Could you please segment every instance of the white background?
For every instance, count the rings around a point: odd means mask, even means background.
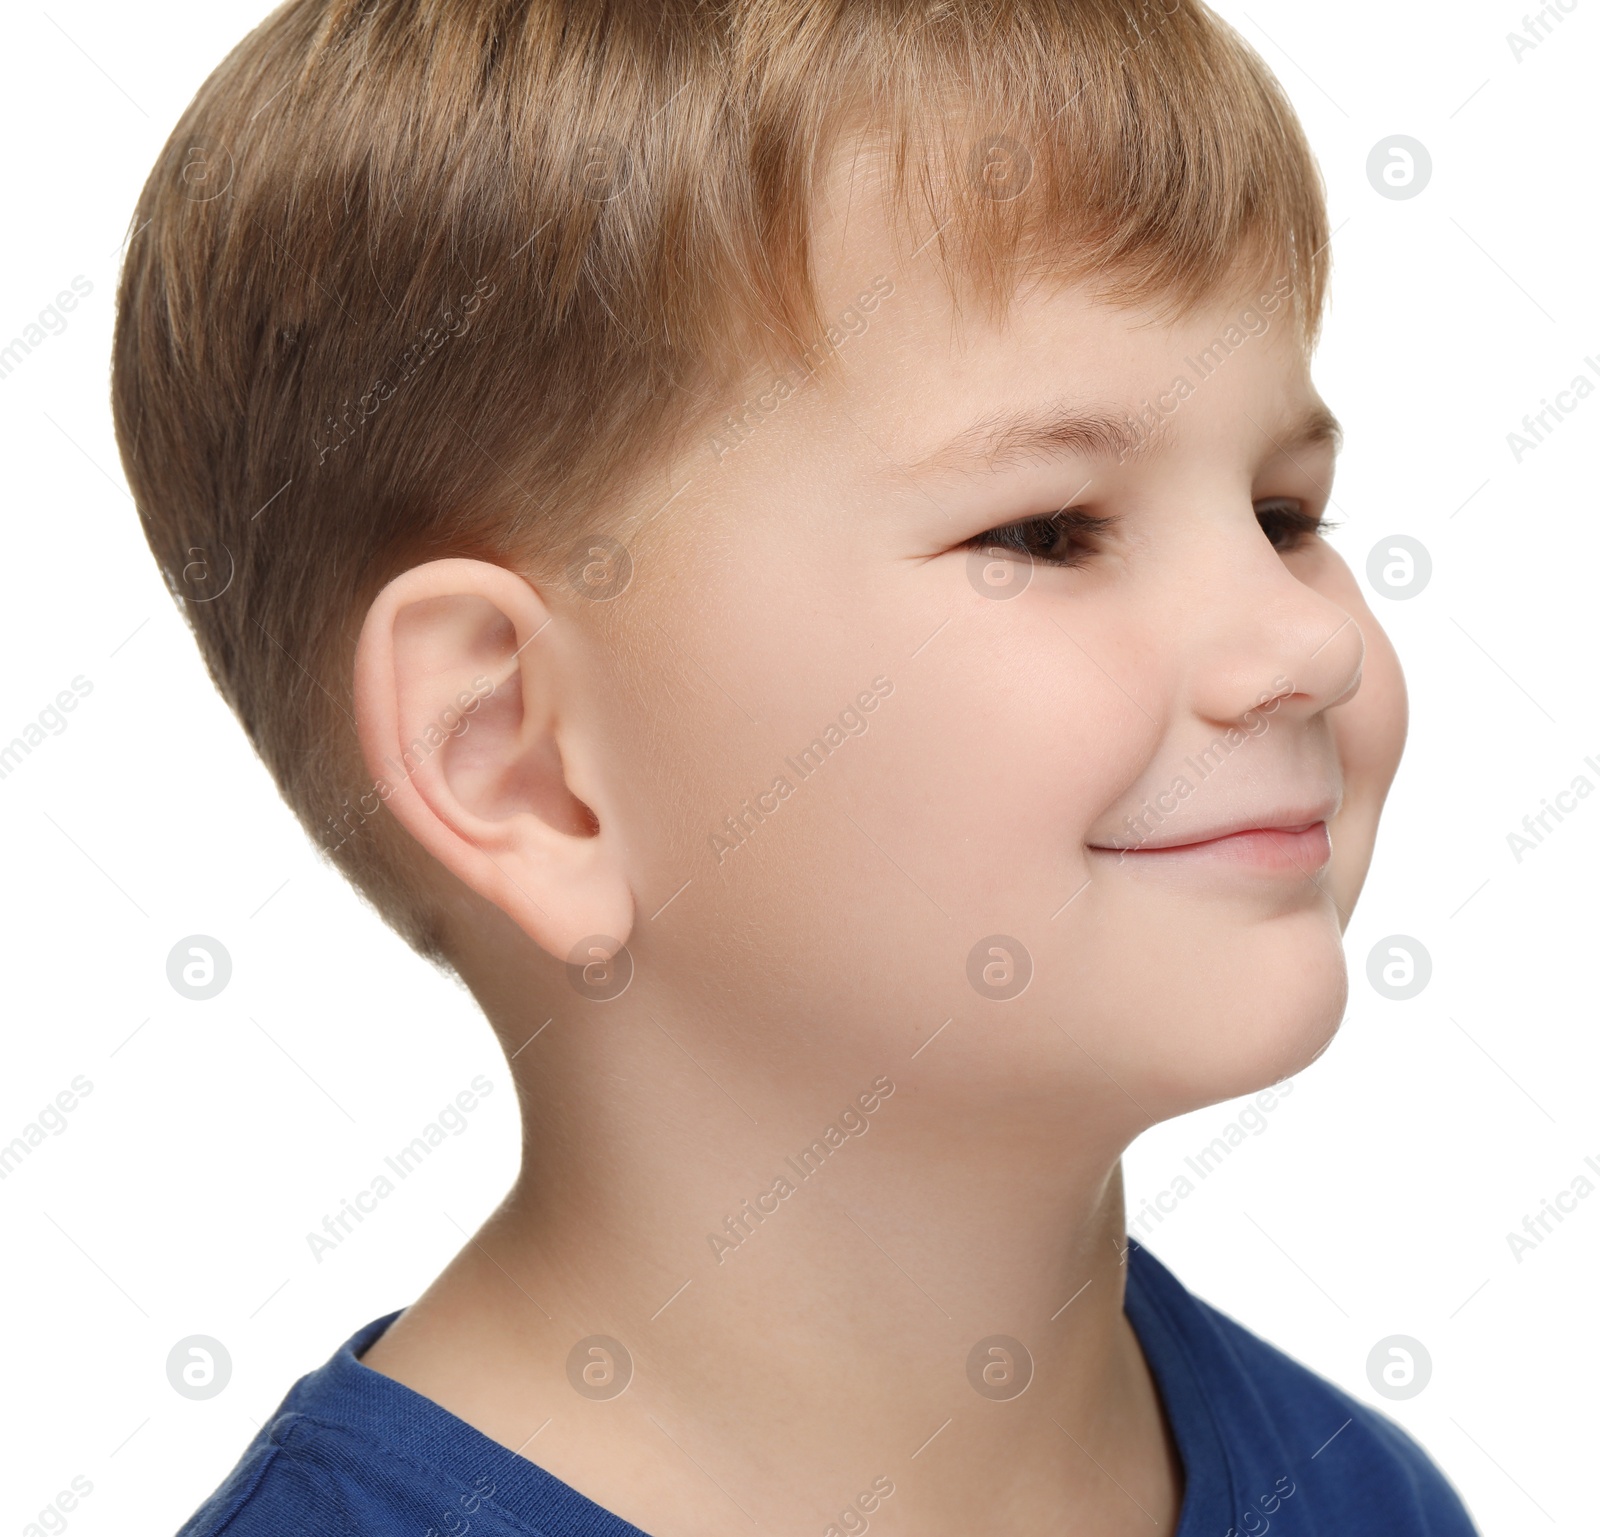
[[[94,1090],[0,1188],[6,1284],[0,1533],[21,1531],[75,1474],[93,1482],[70,1531],[169,1535],[221,1478],[290,1384],[367,1320],[410,1302],[498,1201],[517,1167],[515,1104],[496,1042],[468,996],[408,952],[315,856],[210,684],[144,544],[119,470],[106,399],[118,251],[138,189],[176,117],[204,76],[264,12],[257,0],[58,1],[8,17],[0,344],[82,274],[93,293],[0,384],[7,582],[0,612],[0,739],[8,740],[80,673],[94,691],[0,787],[8,1041],[0,1084],[0,1143],[81,1073]],[[1600,354],[1595,268],[1595,78],[1600,0],[1584,0],[1519,61],[1508,42],[1524,3],[1230,2],[1219,6],[1279,73],[1304,119],[1329,185],[1336,275],[1316,382],[1347,427],[1332,540],[1359,574],[1379,540],[1409,533],[1432,553],[1432,582],[1406,602],[1371,596],[1408,669],[1414,724],[1369,884],[1349,931],[1352,1001],[1340,1037],[1251,1136],[1149,1235],[1150,1246],[1191,1288],[1413,1431],[1458,1486],[1486,1535],[1593,1531],[1600,1190],[1519,1263],[1505,1236],[1600,1157],[1592,973],[1599,796],[1518,863],[1506,835],[1600,755],[1594,688],[1595,440],[1600,401],[1587,401],[1519,465],[1506,435]],[[479,1072],[496,1086],[460,1135],[319,1266],[304,1237]],[[1126,1160],[1130,1208],[1165,1188],[1241,1108],[1223,1104],[1154,1130]],[[170,947],[194,932],[218,936],[233,955],[234,982],[205,1005],[179,998],[164,975]],[[167,1352],[192,1333],[226,1342],[234,1376],[222,1395],[194,1403],[168,1387]],[[1394,933],[1420,939],[1434,962],[1431,984],[1408,1002],[1382,998],[1366,980],[1368,951]],[[1379,197],[1365,171],[1373,145],[1398,132],[1427,145],[1434,175],[1415,199]],[[1396,1333],[1424,1343],[1433,1375],[1420,1395],[1393,1403],[1368,1385],[1368,1351]]]

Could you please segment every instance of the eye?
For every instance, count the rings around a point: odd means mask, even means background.
[[[1097,540],[1115,525],[1116,518],[1092,514],[1076,508],[1064,508],[1055,512],[997,527],[966,541],[965,548],[1014,554],[1042,564],[1066,567],[1081,566],[1094,552]]]
[[[1255,510],[1259,524],[1271,544],[1281,552],[1288,553],[1300,548],[1308,538],[1328,532],[1337,525],[1319,517],[1308,510],[1299,501],[1289,498],[1276,498],[1256,504]]]

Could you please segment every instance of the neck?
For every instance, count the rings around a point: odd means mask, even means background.
[[[1173,1529],[1180,1477],[1151,1380],[1125,1315],[1121,1132],[1039,1090],[983,1109],[981,1086],[949,1079],[926,1052],[889,1074],[866,1062],[739,1074],[703,1055],[693,1034],[655,1013],[642,1030],[557,1020],[519,1056],[526,1132],[523,1173],[501,1208],[439,1280],[366,1358],[652,1533],[719,1529],[835,1523],[859,1496],[893,1485],[883,1516],[922,1534],[993,1525],[997,1468],[1019,1526],[1075,1514],[1109,1532]],[[575,1393],[566,1366],[574,1344],[597,1334],[622,1342],[634,1371],[626,1393],[600,1403]]]

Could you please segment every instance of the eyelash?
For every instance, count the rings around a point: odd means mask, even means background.
[[[1048,565],[1071,569],[1083,565],[1094,550],[1084,548],[1083,541],[1096,541],[1119,522],[1116,517],[1091,514],[1078,509],[1066,508],[1052,513],[993,528],[967,541],[967,547],[985,549],[996,546]],[[1287,498],[1274,498],[1257,505],[1256,511],[1262,530],[1274,547],[1285,553],[1298,549],[1307,537],[1324,534],[1337,525],[1308,512],[1301,503]],[[1049,532],[1052,545],[1064,535],[1070,542],[1068,555],[1058,557],[1031,548],[1022,540],[1026,532],[1037,529]]]
[[[1079,509],[1065,508],[1054,513],[1026,519],[989,530],[968,541],[969,547],[988,549],[996,546],[1047,565],[1066,567],[1080,567],[1093,551],[1084,548],[1080,541],[1097,539],[1114,526],[1117,521],[1114,517],[1090,514]],[[1023,534],[1034,529],[1046,529],[1052,543],[1065,535],[1070,542],[1069,554],[1058,559],[1029,547],[1023,541]]]

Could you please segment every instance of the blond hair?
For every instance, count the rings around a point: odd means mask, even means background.
[[[751,339],[783,355],[825,332],[810,267],[813,199],[845,134],[881,152],[896,218],[961,282],[1001,309],[1022,272],[1091,278],[1110,300],[1184,311],[1242,270],[1288,274],[1294,319],[1309,346],[1320,322],[1327,273],[1324,189],[1294,111],[1256,52],[1197,0],[288,0],[235,48],[202,86],[158,158],[131,221],[114,340],[112,404],[121,456],[151,549],[187,616],[209,669],[300,821],[404,939],[447,965],[445,915],[410,840],[371,798],[351,718],[350,653],[367,603],[405,566],[437,555],[474,555],[559,580],[573,550],[678,429],[728,406],[727,387],[749,368]]]

